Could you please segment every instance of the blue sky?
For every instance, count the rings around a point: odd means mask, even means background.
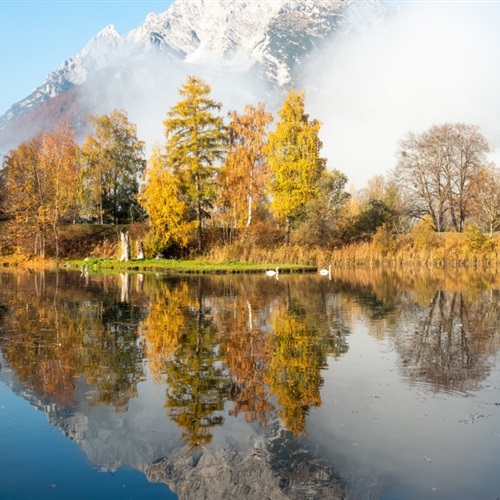
[[[58,68],[60,64],[80,50],[92,37],[109,24],[114,24],[119,32],[124,34],[141,24],[149,12],[164,12],[172,2],[171,0],[144,1],[140,0],[127,1],[117,0],[55,0],[51,1],[39,0],[0,0],[0,116],[14,103],[29,95],[33,88],[42,84],[47,74]]]

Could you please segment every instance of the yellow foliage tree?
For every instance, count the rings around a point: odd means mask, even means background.
[[[157,146],[150,157],[144,178],[145,182],[138,196],[139,202],[146,211],[149,217],[151,242],[149,246],[156,251],[161,251],[174,243],[182,247],[187,247],[193,233],[198,226],[198,220],[188,220],[188,205],[179,197],[180,187],[180,179],[172,172],[172,168],[166,163],[165,157]]]
[[[288,243],[292,223],[301,216],[307,202],[314,198],[317,192],[319,179],[326,166],[326,160],[320,156],[322,144],[319,138],[320,121],[314,120],[310,121],[308,116],[304,111],[304,92],[290,91],[285,100],[282,109],[278,112],[279,121],[275,130],[269,134],[267,149],[267,159],[272,177],[271,188],[272,195],[271,210],[277,219],[285,221]]]
[[[233,111],[229,114],[231,121],[229,125],[229,148],[225,163],[221,170],[221,182],[224,201],[229,210],[233,227],[248,227],[251,223],[253,214],[258,203],[264,198],[268,169],[264,148],[267,135],[266,130],[273,119],[271,113],[266,112],[264,104],[260,103],[255,107],[249,105],[245,107],[245,113],[240,115]]]

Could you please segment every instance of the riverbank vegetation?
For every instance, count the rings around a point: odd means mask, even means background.
[[[327,159],[322,157],[321,124],[305,113],[305,92],[290,90],[275,118],[262,103],[246,106],[241,114],[231,110],[226,121],[220,113],[221,104],[212,99],[208,83],[191,75],[179,90],[179,101],[166,113],[164,142],[154,145],[147,160],[144,145],[124,109],[89,118],[90,134],[79,143],[68,125],[40,133],[6,154],[0,174],[0,257],[11,264],[25,261],[26,256],[57,259],[116,259],[119,255],[120,233],[128,232],[133,262],[121,266],[137,266],[138,259],[154,259],[156,268],[162,259],[196,259],[205,266],[236,262],[244,268],[249,263],[265,266],[289,264],[314,268],[333,266],[427,266],[431,267],[462,266],[498,267],[500,242],[495,232],[500,225],[500,173],[488,159],[490,148],[477,126],[461,123],[445,123],[418,134],[409,132],[398,145],[396,166],[389,175],[372,177],[362,191],[348,188],[348,174],[329,168]]]

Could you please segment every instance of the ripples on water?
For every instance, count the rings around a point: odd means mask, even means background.
[[[0,460],[0,497],[47,496],[63,498],[68,491],[111,498],[135,497],[172,495],[166,485],[181,498],[454,498],[497,498],[500,494],[500,380],[497,362],[499,339],[499,284],[482,276],[393,275],[381,272],[333,273],[333,277],[282,275],[278,281],[257,275],[175,278],[158,275],[81,276],[76,273],[0,273],[0,362],[1,366],[0,443],[4,458]]]

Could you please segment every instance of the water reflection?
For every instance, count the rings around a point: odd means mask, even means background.
[[[230,415],[244,413],[247,422],[257,420],[264,426],[276,405],[270,399],[276,398],[283,424],[296,435],[304,432],[306,416],[310,407],[320,405],[321,370],[326,367],[327,356],[339,356],[347,350],[346,336],[350,331],[330,309],[327,295],[316,296],[317,283],[304,279],[291,283],[275,282],[271,288],[264,288],[262,280],[254,276],[234,280],[226,277],[167,280],[145,275],[85,276],[85,281],[70,273],[2,274],[2,296],[4,315],[0,344],[5,357],[19,379],[37,393],[66,406],[75,401],[75,378],[81,375],[94,390],[90,404],[112,405],[117,411],[126,411],[130,400],[137,395],[137,384],[146,377],[145,364],[153,380],[166,383],[165,407],[170,418],[182,428],[184,438],[192,449],[210,442],[211,428],[223,424],[224,419],[220,413],[228,401],[234,402]]]
[[[287,276],[272,282],[255,275],[175,278],[150,274],[84,275],[69,273],[0,273],[0,349],[3,359],[30,398],[46,408],[52,420],[83,447],[95,464],[112,470],[125,462],[143,471],[153,480],[167,481],[189,497],[186,483],[199,463],[221,473],[223,464],[230,465],[232,477],[221,476],[218,481],[241,485],[232,494],[244,494],[250,478],[267,477],[267,486],[251,492],[276,496],[339,495],[348,487],[325,452],[313,452],[314,444],[308,440],[308,417],[323,405],[324,374],[349,351],[350,336],[361,320],[374,340],[388,343],[397,355],[397,366],[403,381],[427,385],[431,391],[447,393],[473,391],[492,373],[492,358],[499,348],[500,288],[497,276],[402,273],[368,271],[333,272],[331,282],[315,276]],[[199,487],[200,476],[190,478],[192,488]],[[298,478],[309,487],[299,491]],[[205,482],[206,492],[215,486]],[[325,412],[333,413],[330,401]]]
[[[275,283],[267,300],[262,280],[255,277],[244,277],[237,280],[219,277],[215,278],[198,278],[189,282],[162,281],[151,296],[150,313],[141,326],[150,370],[155,380],[165,379],[168,387],[166,401],[169,416],[184,429],[183,436],[192,449],[210,442],[212,427],[222,425],[225,419],[216,413],[222,411],[228,401],[234,403],[229,415],[244,414],[247,422],[257,421],[262,425],[266,424],[275,407],[270,398],[275,397],[280,408],[279,414],[287,428],[295,434],[301,434],[305,428],[305,418],[310,407],[320,405],[321,369],[326,367],[327,355],[338,356],[347,350],[345,339],[349,329],[326,319],[324,302],[308,301],[302,298],[302,288]],[[318,321],[318,317],[323,317],[326,321]]]
[[[81,287],[73,275],[44,273],[1,275],[2,301],[6,313],[3,320],[0,344],[5,358],[20,380],[39,395],[49,397],[53,403],[68,405],[75,402],[75,379],[81,375],[96,389],[91,404],[107,404],[125,412],[129,400],[136,395],[136,385],[144,376],[142,365],[142,350],[137,341],[137,327],[147,314],[147,303],[144,297],[137,297],[136,302],[124,302],[119,298],[122,288],[116,288],[116,279],[104,276],[98,283]]]
[[[498,275],[472,272],[428,271],[396,273],[380,271],[360,271],[337,275],[337,286],[353,298],[359,313],[367,322],[370,334],[379,339],[386,337],[391,339],[399,356],[399,368],[402,374],[414,383],[426,383],[438,391],[470,391],[478,388],[480,382],[488,376],[493,365],[491,359],[499,349],[500,303],[500,281]]]

